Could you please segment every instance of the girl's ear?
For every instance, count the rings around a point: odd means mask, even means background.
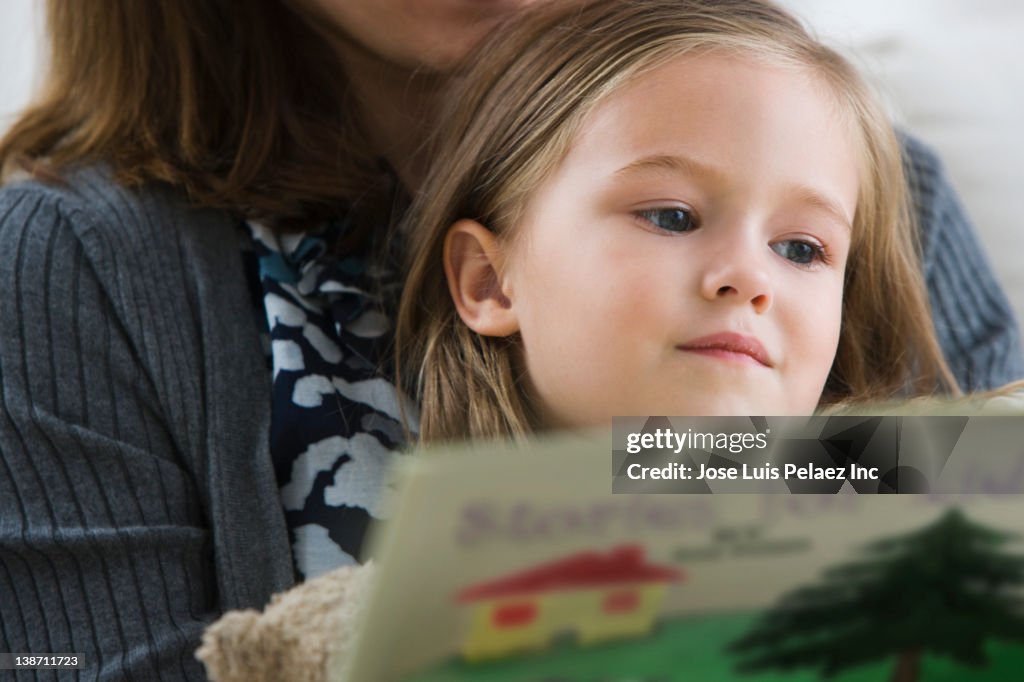
[[[449,290],[459,316],[470,329],[484,336],[504,337],[516,333],[519,329],[512,302],[503,290],[501,276],[505,256],[495,235],[480,223],[466,219],[457,222],[449,228],[444,244],[444,267],[447,278]]]

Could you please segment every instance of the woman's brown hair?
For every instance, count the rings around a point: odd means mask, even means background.
[[[846,275],[841,338],[821,404],[887,399],[899,394],[920,395],[943,389],[957,391],[933,332],[898,142],[889,120],[853,68],[841,57],[812,38],[793,16],[763,0],[592,0],[584,3],[544,3],[511,25],[476,58],[470,60],[461,88],[452,94],[432,173],[414,202],[404,229],[409,243],[409,275],[399,311],[397,334],[397,366],[407,391],[421,399],[420,438],[426,442],[471,437],[522,437],[542,426],[531,406],[516,339],[481,337],[461,322],[451,300],[442,267],[443,244],[448,227],[461,218],[477,220],[507,242],[531,194],[565,155],[584,118],[607,95],[629,79],[684,53],[723,51],[786,68],[806,69],[827,85],[842,116],[861,143],[861,187]]]
[[[193,202],[280,224],[335,217],[346,207],[373,192],[385,178],[353,113],[337,48],[309,11],[296,7],[300,0],[48,0],[49,70],[38,98],[0,140],[0,167],[5,180],[20,170],[52,178],[75,166],[98,162],[107,164],[122,183],[166,182],[183,189]]]

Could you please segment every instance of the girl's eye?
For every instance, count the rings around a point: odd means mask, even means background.
[[[687,233],[697,228],[697,221],[692,211],[674,206],[673,208],[656,208],[637,211],[636,215],[647,222],[664,231],[674,233]]]
[[[827,262],[826,254],[824,248],[820,245],[810,242],[799,240],[786,240],[772,244],[771,247],[777,254],[797,264],[804,265],[809,265],[820,262]]]

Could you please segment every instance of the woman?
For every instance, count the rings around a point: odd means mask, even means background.
[[[381,464],[402,441],[395,419],[399,400],[386,378],[388,328],[371,292],[399,274],[369,261],[378,235],[416,189],[426,161],[418,153],[448,69],[520,2],[481,3],[475,0],[263,0],[246,3],[212,0],[106,1],[50,0],[51,71],[40,98],[0,144],[7,185],[0,193],[0,377],[0,595],[0,651],[80,653],[86,678],[203,679],[192,654],[204,625],[228,608],[258,607],[300,578],[359,557],[362,529],[378,509]],[[944,347],[965,389],[1002,384],[1020,372],[1016,330],[987,266],[934,157],[907,141],[923,225],[926,265]]]

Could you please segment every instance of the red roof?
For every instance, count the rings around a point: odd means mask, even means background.
[[[639,545],[621,545],[607,552],[583,551],[564,558],[513,573],[501,578],[473,585],[459,592],[456,599],[462,603],[492,598],[534,594],[555,590],[596,587],[626,583],[647,582],[674,582],[684,579],[683,572],[672,567],[644,563],[644,548]]]

